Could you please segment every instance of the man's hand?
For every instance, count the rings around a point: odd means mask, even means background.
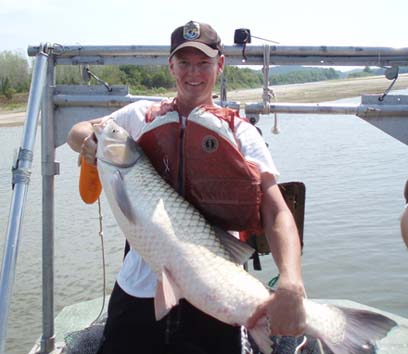
[[[246,325],[249,330],[254,327],[259,319],[266,315],[268,320],[270,332],[271,335],[295,336],[303,334],[305,326],[306,320],[305,312],[303,304],[303,292],[293,289],[279,288],[276,292],[272,293],[268,299],[264,303],[260,304],[248,320]]]
[[[80,155],[84,158],[86,162],[92,165],[96,165],[96,161],[97,141],[94,133],[93,133],[85,137],[81,146]]]
[[[164,98],[161,102],[155,103],[151,105],[148,109],[146,113],[146,119],[148,122],[152,121],[158,116],[164,115],[170,111],[174,111],[176,109],[175,104],[175,100],[173,99],[171,100],[167,98]]]

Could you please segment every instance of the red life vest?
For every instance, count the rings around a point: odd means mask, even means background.
[[[159,174],[185,198],[191,203],[213,224],[227,230],[261,230],[260,211],[261,197],[261,181],[259,169],[255,164],[245,160],[239,149],[238,142],[235,136],[234,119],[241,119],[236,111],[230,109],[210,106],[199,106],[192,111],[187,118],[181,117],[174,106],[166,103],[165,114],[162,107],[153,106],[146,115],[147,124],[138,142]]]

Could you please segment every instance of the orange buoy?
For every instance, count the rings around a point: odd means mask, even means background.
[[[102,190],[102,186],[99,177],[98,171],[96,166],[90,164],[81,156],[81,167],[79,181],[79,189],[80,195],[82,199],[85,203],[90,204],[94,203],[98,198]]]

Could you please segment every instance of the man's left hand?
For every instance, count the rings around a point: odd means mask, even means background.
[[[273,335],[296,336],[304,333],[306,319],[303,301],[303,295],[300,291],[284,288],[278,288],[276,292],[272,293],[268,299],[263,303],[259,305],[255,311],[247,321],[247,328],[249,329],[253,328],[260,319],[265,316],[267,317],[270,329],[270,334]]]

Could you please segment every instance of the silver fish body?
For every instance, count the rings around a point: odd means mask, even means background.
[[[111,119],[94,128],[98,142],[97,160],[98,170],[104,191],[117,221],[129,243],[143,258],[158,276],[158,282],[155,299],[156,318],[160,319],[167,314],[180,298],[184,298],[200,310],[224,322],[234,325],[244,325],[257,307],[269,297],[269,292],[260,281],[245,271],[241,265],[251,254],[252,250],[234,238],[215,230],[194,207],[187,202],[159,176],[141,150],[123,129]],[[371,353],[365,348],[374,346],[375,341],[385,336],[391,328],[395,326],[395,322],[381,315],[366,311],[342,309],[332,306],[318,304],[308,300],[304,300],[307,322],[306,333],[323,340],[335,354],[360,354]],[[271,343],[268,331],[267,318],[262,318],[250,332],[257,344],[264,353],[270,353]]]

